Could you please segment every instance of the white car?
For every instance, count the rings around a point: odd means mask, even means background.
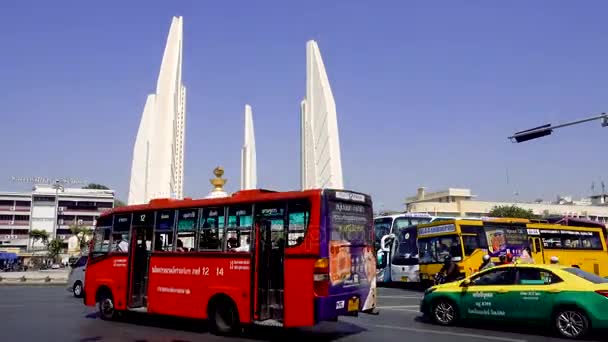
[[[70,265],[71,268],[67,284],[67,290],[73,293],[74,296],[79,298],[83,296],[85,273],[88,256],[80,256],[74,263]]]

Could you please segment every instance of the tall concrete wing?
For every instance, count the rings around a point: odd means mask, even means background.
[[[307,41],[306,76],[306,96],[301,105],[301,181],[302,189],[324,188],[343,189],[343,179],[336,107],[331,89],[318,46],[315,41]]]
[[[241,190],[249,190],[257,188],[257,166],[256,155],[255,138],[251,106],[247,105],[245,107],[244,142],[241,153]]]
[[[183,175],[185,130],[186,96],[186,89],[182,83],[182,61],[183,21],[182,17],[173,17],[162,61],[155,94],[149,95],[145,105],[133,152],[133,156],[128,204],[137,204],[146,203],[153,198],[183,198]]]

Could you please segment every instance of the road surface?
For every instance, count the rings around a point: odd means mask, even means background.
[[[246,335],[236,338],[218,337],[207,333],[204,322],[170,318],[136,315],[120,322],[106,322],[98,318],[94,308],[84,307],[81,300],[73,297],[61,286],[0,286],[0,334],[2,342],[23,341],[80,341],[178,342],[195,341],[285,341],[303,337],[315,342],[330,341],[386,341],[465,342],[498,341],[511,342],[562,341],[553,337],[541,336],[548,331],[532,331],[528,328],[504,327],[461,327],[440,327],[421,321],[418,309],[421,293],[416,291],[394,288],[380,288],[378,294],[381,314],[377,316],[363,315],[356,317],[341,318],[337,323],[324,323],[314,328],[300,329],[286,331],[274,328],[257,328],[249,330]]]

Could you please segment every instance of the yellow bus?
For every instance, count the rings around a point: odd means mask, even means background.
[[[496,264],[498,257],[510,253],[517,260],[525,248],[529,248],[531,256],[535,263],[548,264],[553,256],[558,257],[560,264],[575,266],[603,277],[608,277],[608,253],[603,229],[598,227],[580,227],[551,224],[523,219],[500,218],[501,219],[468,220],[453,220],[427,224],[422,224],[417,227],[417,239],[420,269],[420,280],[425,285],[431,284],[435,275],[441,270],[446,256],[450,255],[456,263],[462,276],[469,276],[478,271],[484,255],[489,254]]]

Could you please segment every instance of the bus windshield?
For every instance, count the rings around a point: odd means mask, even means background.
[[[443,263],[446,256],[450,255],[455,261],[462,260],[462,250],[459,236],[455,234],[453,235],[446,235],[434,237],[418,238],[418,246],[420,255],[419,260],[419,264]]]
[[[407,228],[401,229],[396,235],[394,254],[392,258],[392,263],[396,265],[411,265],[418,264],[418,256],[417,235],[417,231],[415,226]]]
[[[421,224],[428,223],[431,221],[431,218],[421,217],[399,217],[394,220],[393,228],[393,232],[397,235],[401,234],[401,231],[406,228]]]
[[[377,251],[380,247],[380,242],[383,236],[390,234],[393,218],[389,217],[385,217],[383,218],[378,218],[374,220],[375,247]]]

